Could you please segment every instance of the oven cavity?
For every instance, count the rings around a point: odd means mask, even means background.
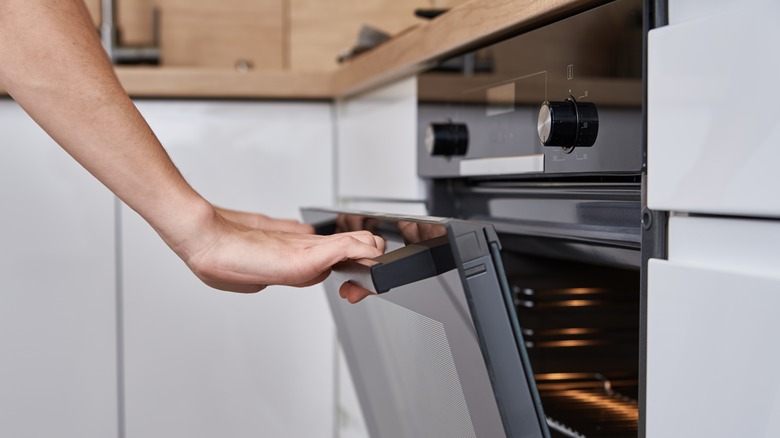
[[[515,309],[541,400],[553,437],[636,437],[638,431],[639,339],[639,271],[585,264],[563,263],[559,260],[524,256],[505,252],[504,257]]]

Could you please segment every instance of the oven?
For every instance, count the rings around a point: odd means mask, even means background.
[[[617,0],[441,61],[418,77],[418,174],[427,181],[427,216],[305,209],[304,218],[324,234],[365,228],[387,239],[389,252],[377,259],[339,264],[326,283],[329,302],[371,437],[643,437],[646,348],[646,260],[663,252],[664,217],[645,208],[644,73],[645,35],[654,18],[649,1]],[[354,305],[339,298],[337,289],[345,281],[352,281],[377,293]]]

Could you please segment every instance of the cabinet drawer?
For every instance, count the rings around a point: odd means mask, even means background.
[[[648,143],[649,205],[655,209],[734,215],[780,217],[780,203],[776,197],[767,197],[768,188],[775,186],[776,157],[780,149],[780,120],[776,116],[776,74],[780,69],[780,57],[769,55],[780,50],[780,28],[776,25],[780,10],[780,3],[773,0],[753,0],[732,5],[703,18],[670,25],[650,32],[648,60]]]

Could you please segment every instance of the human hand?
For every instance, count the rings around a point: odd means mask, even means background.
[[[372,218],[357,214],[339,214],[336,220],[336,229],[337,233],[349,232],[363,230],[374,231],[378,223],[377,219]],[[352,283],[346,282],[340,286],[339,291],[341,298],[346,299],[351,303],[354,304],[373,294],[372,292],[362,288]]]
[[[341,298],[345,299],[352,304],[356,304],[365,298],[371,295],[374,295],[374,293],[352,283],[347,282],[342,284],[339,291]]]
[[[421,242],[427,240],[446,235],[446,229],[443,225],[437,224],[422,223],[405,221],[399,221],[397,225],[399,232],[404,239],[404,244],[412,244]]]
[[[343,233],[327,236],[258,230],[227,220],[214,210],[211,220],[201,227],[201,232],[186,241],[171,245],[197,277],[209,286],[222,290],[246,293],[258,292],[269,285],[286,285],[300,287],[316,284],[327,278],[333,265],[343,260],[379,257],[384,252],[384,240],[366,231]]]
[[[314,234],[314,228],[310,225],[301,223],[298,221],[290,219],[279,219],[270,217],[262,214],[231,210],[225,209],[220,207],[214,206],[214,208],[218,214],[232,222],[251,228],[267,231],[290,232],[288,233]]]
[[[446,235],[446,229],[443,225],[405,221],[399,221],[397,225],[399,232],[407,245],[417,243]],[[344,283],[339,290],[340,296],[345,299],[354,304],[373,294],[373,293],[351,283]],[[337,220],[337,222],[342,229],[360,229],[368,226],[375,227],[376,223],[367,222],[371,219],[356,215]]]

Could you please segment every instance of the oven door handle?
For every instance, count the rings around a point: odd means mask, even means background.
[[[347,260],[334,265],[331,277],[340,282],[349,282],[375,293],[383,293],[395,288],[445,273],[455,268],[455,263],[449,241],[446,235],[405,246],[373,259]]]

